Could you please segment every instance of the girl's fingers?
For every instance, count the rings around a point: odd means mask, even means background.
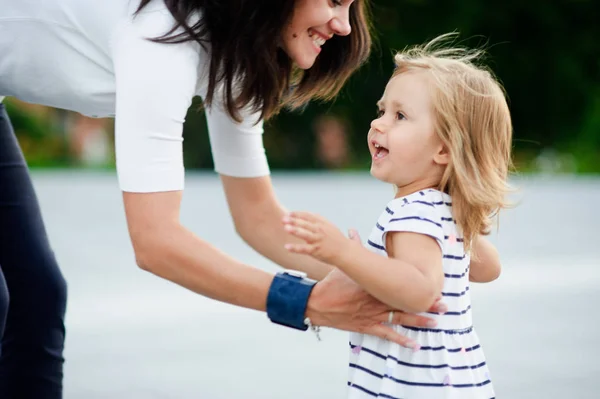
[[[285,244],[285,250],[286,248],[289,252],[301,254],[305,254],[310,255],[313,251],[313,249],[311,245],[307,244]]]
[[[306,221],[314,223],[318,221],[318,218],[313,214],[309,212],[292,212],[288,215],[292,218],[302,219]]]
[[[311,243],[317,240],[317,237],[315,233],[304,228],[294,226],[287,224],[284,227],[285,230],[291,234],[309,243]]]
[[[348,236],[351,240],[360,245],[362,245],[362,242],[359,233],[354,229],[349,229],[348,232]]]
[[[288,220],[290,221],[285,224],[289,224],[294,226],[303,228],[305,229],[316,233],[318,230],[318,228],[316,224],[300,218],[293,217]]]

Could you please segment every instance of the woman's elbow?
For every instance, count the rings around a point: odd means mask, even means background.
[[[148,272],[152,272],[153,268],[153,264],[152,260],[153,258],[149,250],[143,249],[134,249],[135,260],[137,265],[140,269]]]
[[[248,244],[250,244],[252,235],[257,223],[252,220],[251,216],[247,215],[240,214],[236,214],[232,216],[234,228],[237,235]]]
[[[239,237],[247,244],[254,248],[257,244],[264,236],[266,231],[270,230],[274,225],[274,218],[265,212],[258,211],[254,212],[251,211],[246,213],[233,216],[233,221],[235,230]]]
[[[145,253],[141,251],[135,251],[135,258],[137,266],[142,270],[149,272],[152,272],[153,267],[151,259],[152,259],[151,256],[150,256]]]
[[[158,253],[160,251],[159,246],[154,243],[151,234],[147,233],[141,233],[137,234],[132,234],[130,238],[133,246],[134,254],[136,263],[139,268],[145,271],[153,273],[159,258]]]

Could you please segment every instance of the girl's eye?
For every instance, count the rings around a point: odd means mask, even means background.
[[[343,5],[342,0],[332,0],[332,3],[336,6],[341,6]]]
[[[380,109],[381,110],[377,110],[377,114],[376,112],[378,118],[382,117],[384,115],[385,111]]]
[[[399,112],[396,115],[398,120],[402,120],[406,119],[405,115],[403,113]]]

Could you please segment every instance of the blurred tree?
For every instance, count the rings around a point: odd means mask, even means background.
[[[70,163],[68,145],[58,125],[61,113],[41,106],[32,105],[20,102],[16,100],[8,98],[3,101],[12,123],[19,143],[29,166],[66,166]]]

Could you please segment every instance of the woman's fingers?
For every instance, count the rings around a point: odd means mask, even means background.
[[[414,327],[436,328],[437,322],[433,319],[415,314],[402,312],[400,311],[395,311],[393,317],[392,324],[409,326]],[[386,316],[386,323],[388,320]]]
[[[393,311],[393,316],[391,324],[400,325],[404,325],[414,327],[418,327],[433,328],[437,326],[437,322],[433,319],[428,317],[412,313],[407,313],[399,310],[389,309],[383,313],[379,313],[374,319],[378,322],[383,323],[388,323],[390,311]]]
[[[441,296],[436,299],[436,302],[432,305],[428,311],[434,313],[443,314],[448,311],[447,306],[445,303],[441,302],[442,297]]]
[[[446,304],[445,304],[441,302],[438,302],[432,306],[429,311],[435,313],[442,314],[446,313],[448,309]]]
[[[390,327],[382,324],[375,324],[363,331],[367,334],[373,335],[396,343],[402,346],[416,350],[420,348],[418,344],[414,341],[407,337],[400,334],[395,331]]]

